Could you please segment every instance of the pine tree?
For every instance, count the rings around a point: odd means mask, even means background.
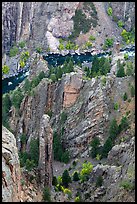
[[[125,92],[123,96],[123,100],[126,101],[128,97],[127,93]]]
[[[62,185],[66,187],[67,188],[69,183],[71,182],[71,177],[69,175],[68,170],[64,170],[63,174],[62,175]]]
[[[79,180],[79,176],[78,172],[74,172],[73,177],[73,181],[78,181]]]
[[[112,139],[109,137],[104,144],[102,150],[102,155],[103,157],[107,157],[108,153],[112,148],[113,144]]]
[[[117,62],[117,69],[118,69],[117,73],[117,77],[124,77],[125,76],[124,65],[125,64],[121,64],[119,59]]]
[[[113,119],[111,122],[109,130],[109,134],[111,139],[114,140],[116,137],[118,133],[118,127],[116,119]]]

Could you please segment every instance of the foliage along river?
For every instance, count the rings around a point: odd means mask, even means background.
[[[48,64],[53,66],[55,67],[59,65],[63,64],[67,57],[71,57],[75,65],[76,64],[79,62],[83,63],[84,62],[92,62],[93,59],[95,55],[91,55],[91,53],[87,52],[84,54],[72,54],[74,55],[68,54],[64,56],[57,54],[48,54],[47,56],[43,56],[43,60],[44,58],[48,63]],[[17,76],[13,76],[2,80],[2,94],[7,93],[11,90],[14,90],[29,74],[29,67],[24,71],[20,72]],[[135,48],[133,47],[131,48],[127,48],[123,50],[121,48],[120,52],[127,53],[130,55],[128,56],[133,56],[135,52]],[[98,54],[96,55],[99,57],[104,56],[108,56],[109,53],[107,51],[106,53]]]

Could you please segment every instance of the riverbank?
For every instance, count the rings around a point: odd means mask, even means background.
[[[19,73],[12,76],[6,78],[2,80],[2,94],[11,91],[9,90],[13,90],[29,75],[30,67],[31,67],[33,62],[36,58],[37,57],[38,59],[42,58],[48,62],[48,65],[51,65],[55,67],[59,65],[62,65],[67,58],[67,57],[71,57],[75,65],[76,64],[80,63],[84,66],[89,66],[91,69],[91,65],[93,58],[96,55],[91,54],[91,52],[87,52],[80,54],[74,53],[76,54],[71,55],[70,53],[64,56],[61,55],[56,53],[52,54],[51,53],[46,56],[43,56],[43,54],[37,54],[36,52],[32,54],[31,57],[27,63],[27,65],[24,70],[23,68]],[[124,49],[121,49],[119,53],[113,53],[113,57],[114,57],[118,56],[122,54],[122,58],[125,55],[123,54],[128,53],[129,57],[135,55],[135,46],[129,47],[129,46]],[[100,52],[99,54],[95,54],[99,57],[104,56],[108,57],[111,52],[106,51],[108,52]],[[111,56],[112,58],[112,55],[110,55]],[[8,91],[7,90],[8,88]]]

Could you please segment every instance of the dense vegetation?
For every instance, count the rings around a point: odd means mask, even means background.
[[[91,145],[92,149],[91,150],[91,154],[92,158],[94,158],[98,156],[99,154],[100,156],[100,158],[99,159],[107,157],[109,151],[111,150],[115,143],[115,141],[118,135],[124,130],[128,129],[129,127],[129,122],[126,116],[123,116],[121,120],[119,126],[117,123],[116,119],[113,119],[110,124],[109,133],[109,135],[105,142],[103,146],[100,145],[100,141],[99,138],[96,137],[92,140]]]
[[[92,63],[92,69],[91,69],[87,67],[85,67],[85,71],[84,69],[86,76],[86,77],[91,78],[98,76],[105,75],[109,72],[110,72],[111,65],[109,59],[104,57],[99,58],[96,56],[95,56]]]
[[[66,73],[69,73],[74,71],[74,64],[72,60],[70,60],[72,59],[68,57],[68,59],[67,57],[63,65],[61,66],[59,66],[55,68],[52,66],[51,65],[48,77],[50,79],[54,82],[55,82],[62,78],[62,75]]]
[[[68,163],[70,158],[69,157],[69,152],[66,150],[65,149],[63,146],[63,144],[61,140],[61,136],[56,132],[54,132],[53,137],[53,145],[54,159],[58,161],[65,162],[63,163]]]
[[[35,167],[39,166],[38,165],[39,157],[39,139],[31,139],[30,144],[30,148],[29,152],[23,151],[22,150],[19,154],[20,162],[21,167],[25,166],[28,171],[29,169],[29,171]],[[23,138],[21,135],[21,139],[24,139],[20,142],[23,144],[25,143],[25,145],[27,140],[24,135]]]
[[[10,70],[9,66],[5,65],[3,65],[2,68],[2,74],[8,74]]]
[[[75,16],[73,16],[74,25],[74,29],[72,33],[69,37],[70,39],[74,39],[79,36],[80,33],[83,32],[81,33],[86,33],[90,30],[91,26],[91,25],[96,28],[98,19],[97,14],[97,12],[95,7],[93,3],[91,2],[84,2],[83,6],[83,10],[79,9],[75,11]],[[88,18],[87,18],[85,13],[88,13],[90,17]]]

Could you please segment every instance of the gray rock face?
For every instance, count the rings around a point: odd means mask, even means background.
[[[82,193],[83,199],[87,202],[134,202],[135,200],[135,193],[134,189],[130,190],[125,190],[121,185],[123,181],[130,182],[133,186],[135,182],[135,138],[133,137],[128,144],[126,143],[114,146],[110,152],[108,158],[108,163],[107,165],[99,164],[93,168],[93,170],[91,173],[90,178],[88,182],[86,182],[86,186],[83,182],[80,187],[81,191],[84,191],[83,195]],[[96,184],[97,178],[101,175],[103,179],[102,186],[97,188],[95,184]],[[86,198],[86,193],[88,193],[88,198]]]
[[[43,187],[46,186],[47,186],[51,187],[52,183],[52,174],[53,176],[52,169],[52,159],[53,161],[52,154],[52,150],[53,136],[53,132],[50,126],[49,121],[50,117],[47,115],[43,115],[41,119],[39,134],[39,164],[38,168],[40,173],[40,181]]]
[[[16,145],[16,141],[14,135],[10,132],[4,127],[2,127],[2,202],[19,202],[20,200],[21,187],[20,180],[20,165],[17,147]]]
[[[57,47],[53,45],[52,40],[54,39],[58,47],[58,40],[54,37],[68,37],[73,28],[73,22],[71,19],[74,14],[76,9],[80,2],[70,2],[72,3],[66,2],[63,3],[61,2],[8,2],[2,2],[2,24],[3,52],[8,52],[10,47],[13,43],[17,41],[24,40],[30,41],[31,39],[30,46],[36,47],[42,45],[44,48],[47,44],[47,40],[52,52],[55,47],[57,51]]]
[[[31,28],[32,20],[34,12],[34,7],[35,9],[36,3],[34,2],[3,2],[2,5],[2,32],[3,44],[2,49],[3,47],[3,52],[5,52],[9,51],[10,46],[15,42],[21,40],[25,40],[29,39],[29,35],[31,34]]]
[[[69,87],[73,87],[74,80],[76,85],[76,86],[80,88],[81,89],[77,92],[77,96],[75,100],[76,101],[73,101],[75,94],[73,97],[74,91],[73,89],[70,95],[69,93],[70,89],[66,89],[66,85],[64,85],[64,99],[66,106],[64,106],[64,110],[66,111],[68,117],[66,122],[63,124],[65,129],[64,136],[63,135],[64,140],[63,140],[65,145],[70,151],[72,156],[75,157],[79,154],[84,153],[83,155],[87,155],[88,151],[88,145],[95,136],[98,136],[102,142],[104,141],[106,133],[107,119],[107,115],[109,115],[108,106],[106,98],[106,91],[101,88],[101,84],[98,80],[94,79],[85,83],[81,81],[80,82],[79,76],[80,75],[76,74],[73,82],[73,79],[69,80],[71,81]],[[58,130],[58,125],[59,123],[58,118],[57,120],[53,122],[53,127]],[[69,106],[68,105],[69,101],[73,102],[73,105]],[[106,115],[103,114],[105,111]],[[86,151],[86,153],[83,152]]]
[[[121,3],[115,2],[111,2],[111,4],[110,4],[112,8],[113,12],[113,15],[117,17],[118,19],[123,21],[125,23],[125,27],[127,31],[130,31],[135,25],[135,2],[119,2]]]
[[[29,149],[29,143],[32,137],[33,138],[38,138],[40,125],[40,121],[46,109],[47,99],[48,101],[47,95],[48,83],[46,79],[43,79],[39,85],[36,88],[34,92],[34,96],[26,96],[23,100],[20,109],[22,113],[21,118],[18,119],[17,129],[18,143],[18,147],[20,147],[20,140],[19,138],[22,133],[24,133],[27,135],[28,139],[27,145],[27,149]]]

